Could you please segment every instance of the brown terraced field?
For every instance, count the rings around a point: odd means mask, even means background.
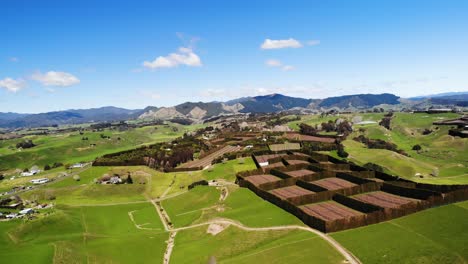
[[[294,186],[289,186],[287,187],[275,189],[269,192],[279,197],[284,199],[296,197],[305,195],[309,194],[313,194],[315,193],[311,191],[300,187],[296,185],[292,185]]]
[[[245,180],[250,182],[255,185],[259,185],[265,183],[279,181],[281,180],[281,178],[268,174],[264,174],[260,175],[255,175],[246,177]]]
[[[315,174],[315,172],[307,169],[300,169],[302,170],[290,171],[285,173],[289,175],[292,177],[296,178],[308,175]]]
[[[275,168],[284,167],[285,165],[281,162],[278,162],[270,164],[266,166],[261,167],[265,169],[266,168]]]
[[[304,164],[311,164],[307,161],[303,160],[287,160],[287,163],[291,165]]]
[[[376,191],[378,192],[372,192],[355,196],[353,198],[357,200],[378,206],[385,208],[398,208],[402,206],[403,205],[411,203],[418,201],[418,200],[405,197],[399,196],[384,192],[380,191]]]
[[[319,186],[324,188],[328,190],[337,190],[352,187],[357,185],[351,182],[338,178],[332,177],[334,178],[327,178],[310,182],[312,183]]]
[[[226,146],[221,149],[217,151],[212,153],[201,159],[195,160],[185,163],[180,166],[180,168],[197,168],[199,167],[204,168],[209,165],[211,165],[213,160],[227,153],[236,152],[241,150],[241,146]]]
[[[272,154],[268,155],[263,155],[255,156],[255,160],[256,159],[258,163],[262,163],[266,162],[271,159],[279,157],[285,156],[285,154]]]
[[[287,133],[282,137],[284,137],[290,140],[306,141],[315,142],[329,143],[333,143],[335,142],[335,138],[319,137],[315,136],[303,135],[296,133]]]
[[[345,218],[359,215],[363,215],[363,213],[354,210],[332,201],[328,202],[325,202],[305,205],[300,207],[304,212],[315,217],[322,219],[326,221],[331,221]]]

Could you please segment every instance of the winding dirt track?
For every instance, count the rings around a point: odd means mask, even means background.
[[[174,242],[175,235],[180,231],[191,229],[212,224],[231,225],[246,231],[259,231],[282,230],[301,230],[313,233],[317,235],[326,241],[342,255],[346,259],[347,263],[356,264],[361,264],[360,260],[335,240],[326,234],[312,228],[303,226],[292,225],[254,228],[246,226],[239,222],[230,219],[220,218],[214,219],[203,223],[177,228],[173,228],[168,224],[170,220],[162,205],[151,199],[149,199],[155,207],[157,212],[163,223],[165,230],[170,233],[167,243],[168,245],[164,257],[163,264],[169,264],[172,251],[175,245]],[[161,197],[162,200],[165,197]]]
[[[331,237],[317,230],[307,227],[292,225],[282,226],[266,227],[262,227],[258,228],[248,227],[238,222],[234,221],[230,219],[219,218],[203,223],[193,225],[185,227],[177,228],[172,229],[171,231],[180,231],[199,227],[212,224],[220,224],[231,225],[246,231],[259,231],[282,230],[301,230],[310,232],[315,234],[325,240],[344,256],[348,263],[357,264],[361,264],[360,260],[345,249],[344,247]]]

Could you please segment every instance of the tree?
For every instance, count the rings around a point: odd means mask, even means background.
[[[384,172],[384,168],[381,166],[377,164],[373,163],[367,163],[362,166],[365,168],[371,170],[380,172]]]
[[[51,168],[47,163],[44,167],[44,171],[50,170]]]
[[[3,180],[5,178],[3,174],[0,174],[0,180]]]
[[[128,184],[133,184],[133,179],[131,177],[130,172],[127,177],[126,182]]]
[[[412,149],[412,150],[419,151],[423,148],[418,144],[417,144],[413,146]]]
[[[337,153],[339,157],[343,158],[347,158],[349,155],[344,149],[343,145],[339,144],[341,145],[338,145],[338,148]]]

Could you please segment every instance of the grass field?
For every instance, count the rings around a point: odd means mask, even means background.
[[[28,168],[34,165],[42,167],[47,164],[51,165],[56,162],[60,162],[64,164],[70,164],[85,161],[92,161],[97,157],[106,154],[134,148],[143,145],[171,140],[182,135],[186,131],[195,129],[196,126],[184,126],[173,124],[170,126],[151,126],[133,129],[121,132],[112,130],[107,130],[98,132],[86,131],[81,135],[77,132],[53,135],[29,136],[22,139],[4,140],[0,141],[0,171],[10,170],[17,168],[21,169]],[[26,139],[30,139],[38,146],[20,151],[15,148],[15,144]],[[106,139],[101,138],[101,133],[112,138]],[[172,127],[177,127],[178,131],[174,132]],[[89,140],[81,140],[86,136]],[[96,143],[95,147],[89,146]]]
[[[163,201],[162,205],[166,210],[175,226],[180,227],[196,223],[207,221],[214,218],[228,218],[239,222],[247,226],[254,227],[264,227],[286,225],[304,225],[299,219],[270,203],[260,198],[248,189],[235,187],[230,188],[229,195],[225,201],[219,203],[219,198],[220,192],[214,187],[209,187],[201,186],[179,196]],[[191,204],[186,202],[191,200]]]
[[[213,187],[202,186],[198,186],[193,189],[179,196],[163,201],[162,205],[170,216],[171,220],[175,227],[181,227],[186,226],[191,224],[199,218],[201,217],[202,211],[201,209],[209,207],[215,205],[219,199],[220,193],[217,189]]]
[[[179,232],[176,237],[176,246],[171,259],[172,263],[209,263],[210,258],[214,258],[219,263],[327,263],[342,263],[343,259],[341,255],[337,252],[326,242],[315,235],[305,231],[270,231],[248,232],[231,226],[214,236],[206,233],[207,227],[203,227]]]
[[[362,165],[369,162],[378,164],[385,168],[386,172],[409,179],[421,182],[439,184],[468,184],[468,161],[466,157],[468,153],[468,140],[448,135],[449,126],[435,126],[431,124],[439,120],[458,118],[459,114],[447,113],[443,114],[407,113],[395,113],[391,123],[391,131],[377,124],[383,117],[383,113],[356,113],[336,116],[327,116],[322,118],[318,115],[303,116],[302,120],[290,122],[289,126],[298,131],[298,124],[303,122],[310,125],[318,124],[339,118],[351,120],[373,121],[377,123],[373,124],[354,125],[354,132],[343,143],[346,150],[350,155],[347,159]],[[351,139],[361,134],[372,139],[379,139],[391,142],[397,145],[399,149],[404,150],[409,156],[404,156],[397,153],[381,149],[369,149],[363,144],[354,141]],[[416,143],[422,147],[421,151],[411,150]],[[434,131],[428,135],[422,134],[426,128]],[[423,177],[415,177],[416,174],[422,174]],[[336,156],[336,152],[330,152],[331,155]],[[430,174],[437,174],[436,178]],[[363,128],[363,133],[358,131]]]
[[[18,221],[0,223],[1,234],[0,243],[0,254],[3,263],[31,263],[31,259],[36,263],[81,263],[85,262],[98,263],[143,263],[150,259],[162,259],[165,246],[164,242],[168,234],[162,231],[162,225],[152,204],[148,203],[135,204],[112,206],[84,207],[60,207],[56,209],[54,214],[48,217],[22,223]],[[128,212],[138,213],[135,222],[146,227],[150,226],[155,229],[137,229],[129,217]]]
[[[344,143],[346,150],[350,155],[349,159],[361,164],[372,162],[380,165],[386,168],[391,173],[410,179],[423,182],[439,184],[468,184],[468,161],[466,157],[468,154],[468,140],[457,137],[448,136],[448,126],[433,126],[432,122],[444,119],[456,118],[459,115],[453,114],[435,114],[431,115],[425,114],[396,113],[392,121],[391,126],[392,130],[388,130],[378,124],[361,126],[365,129],[364,135],[372,139],[380,139],[392,142],[409,154],[408,157],[386,150],[368,149],[363,145],[352,140],[353,137],[359,134],[355,131]],[[422,151],[416,152],[411,148],[417,144],[422,147]],[[433,130],[432,134],[426,135],[422,134],[425,128]],[[416,172],[422,174],[423,178],[415,177]],[[435,172],[438,177],[429,176]]]
[[[151,197],[156,198],[160,196],[170,187],[169,191],[167,193],[168,195],[186,191],[188,186],[189,185],[194,182],[202,180],[206,180],[223,179],[234,183],[236,173],[245,170],[254,170],[256,167],[251,157],[243,159],[243,163],[238,160],[231,160],[224,163],[220,163],[213,165],[212,170],[208,170],[188,172],[164,173],[157,172],[152,178]]]
[[[335,239],[347,248],[364,263],[466,263],[468,260],[468,233],[468,220],[468,202],[454,204],[431,209],[420,212],[401,218],[382,223],[336,233],[332,234]]]

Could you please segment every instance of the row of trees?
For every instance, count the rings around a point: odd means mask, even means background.
[[[398,147],[396,144],[379,139],[370,139],[366,137],[363,135],[359,135],[359,136],[354,138],[355,141],[360,142],[364,144],[369,148],[374,149],[385,149],[396,152],[403,155],[408,156],[408,155],[404,150],[398,149]]]

